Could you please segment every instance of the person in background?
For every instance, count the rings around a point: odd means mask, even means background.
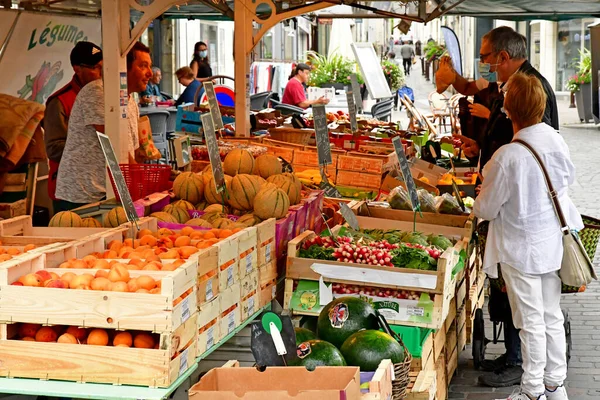
[[[413,47],[407,42],[409,41],[405,41],[401,47],[400,50],[400,55],[402,56],[404,71],[406,76],[410,76],[410,71],[412,64],[412,60],[415,55]]]
[[[203,82],[208,80],[213,74],[212,69],[209,62],[207,46],[205,42],[200,41],[195,44],[193,58],[190,67],[194,73],[195,77],[199,82]]]
[[[328,104],[329,100],[324,97],[314,100],[307,100],[305,89],[303,85],[307,83],[309,79],[311,67],[306,64],[300,63],[294,68],[284,91],[281,103],[288,104],[306,109],[314,104]]]
[[[96,132],[105,133],[105,110],[103,81],[99,79],[85,86],[80,92],[75,101],[69,122],[67,140],[58,172],[56,196],[59,201],[59,207],[55,211],[67,211],[84,205],[102,200],[106,195],[106,161],[99,141]],[[152,76],[150,52],[148,47],[137,41],[127,55],[127,85],[129,96],[127,107],[128,130],[127,135],[127,150],[130,163],[135,163],[134,151],[139,147],[138,130],[139,109],[133,95],[134,93],[143,92]]]
[[[561,281],[559,274],[563,253],[562,230],[541,168],[531,153],[519,143],[510,143],[497,150],[483,170],[483,186],[473,208],[474,215],[490,222],[483,267],[489,277],[497,277],[499,267],[505,280],[515,326],[520,332],[523,354],[523,372],[520,391],[509,396],[508,400],[569,400],[563,384],[567,376],[566,345],[563,314],[560,307]],[[527,143],[538,153],[555,190],[553,194],[559,203],[569,228],[580,231],[584,227],[581,217],[568,195],[569,186],[575,182],[575,167],[570,159],[569,150],[563,138],[550,126],[542,122],[546,106],[546,95],[542,83],[536,76],[520,72],[511,76],[506,85],[504,109],[513,126],[514,137]]]
[[[102,50],[96,45],[90,42],[78,42],[71,51],[70,61],[74,71],[73,77],[69,83],[50,96],[47,100],[43,123],[45,133],[44,137],[46,149],[49,161],[48,184],[48,193],[53,202],[55,211],[57,206],[57,200],[55,196],[57,178],[59,165],[63,154],[67,137],[69,120],[76,97],[82,88],[89,83],[102,78]]]
[[[146,90],[140,93],[141,103],[144,104],[148,104],[152,103],[156,101],[165,101],[160,91],[159,85],[162,79],[162,75],[161,70],[157,67],[152,67],[152,71],[153,75],[146,88]]]
[[[185,103],[193,103],[194,101],[195,95],[202,84],[195,78],[195,74],[191,68],[186,66],[179,69],[175,73],[178,80],[180,84],[186,87],[183,93],[179,97],[175,103],[175,107]]]

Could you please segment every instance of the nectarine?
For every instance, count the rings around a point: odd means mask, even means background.
[[[32,274],[28,274],[24,277],[22,282],[24,286],[36,287],[40,287],[42,284],[42,279],[38,276],[40,275]]]
[[[99,277],[95,278],[91,281],[90,286],[92,290],[105,291],[109,290],[109,286],[111,285],[111,281],[106,278],[102,277]]]
[[[58,337],[58,335],[56,331],[51,327],[47,326],[43,327],[41,327],[37,332],[35,336],[35,340],[38,342],[56,342]]]
[[[103,329],[93,329],[89,334],[87,338],[87,344],[90,345],[104,346],[108,345],[109,339],[107,332]]]
[[[35,337],[39,329],[40,331],[41,325],[39,324],[26,323],[22,323],[19,325],[18,332],[19,336],[24,337]]]
[[[119,332],[114,336],[113,341],[113,346],[124,346],[131,347],[133,342],[132,336],[131,333],[127,332]]]
[[[125,282],[129,281],[130,277],[129,271],[128,270],[125,265],[118,263],[119,264],[114,264],[111,268],[108,275],[108,279],[112,282]]]
[[[134,341],[134,347],[138,348],[142,348],[151,349],[153,348],[155,344],[154,339],[151,334],[144,332],[140,332],[135,336]]]
[[[78,344],[78,342],[77,338],[73,335],[69,333],[64,333],[58,338],[57,342],[59,343]]]

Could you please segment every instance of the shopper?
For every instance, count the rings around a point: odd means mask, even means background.
[[[410,70],[412,65],[412,61],[415,54],[415,53],[413,48],[406,40],[400,49],[400,55],[402,56],[404,71],[406,76],[410,76]]]
[[[181,68],[176,71],[176,76],[180,84],[186,87],[184,91],[179,97],[175,103],[175,107],[185,103],[194,103],[195,96],[198,90],[201,86],[201,83],[195,79],[195,75],[192,69],[186,66]]]
[[[157,67],[152,67],[152,71],[153,75],[147,85],[146,90],[140,93],[141,103],[148,104],[153,103],[157,101],[164,101],[163,97],[160,90],[159,85],[162,79],[162,74],[161,70]]]
[[[307,83],[309,79],[311,67],[305,63],[300,63],[294,68],[284,91],[282,99],[282,103],[291,105],[306,109],[307,108],[315,104],[328,104],[329,100],[324,97],[314,100],[307,100],[305,90],[303,84]]]
[[[523,353],[523,376],[521,382],[521,391],[510,396],[510,400],[524,400],[535,399],[562,400],[568,398],[563,384],[567,374],[566,347],[563,315],[560,308],[561,282],[558,273],[563,255],[562,232],[541,168],[528,150],[518,143],[510,143],[497,151],[483,170],[483,186],[474,206],[474,214],[490,222],[484,261],[484,270],[490,277],[497,277],[499,264],[505,281],[515,326],[520,330]],[[512,124],[515,137],[530,144],[540,156],[547,170],[569,227],[578,230],[583,228],[582,219],[568,196],[569,186],[575,182],[575,168],[570,159],[568,147],[562,138],[553,128],[542,122],[546,103],[546,95],[542,84],[535,76],[517,73],[507,81],[504,108]]]
[[[49,161],[48,184],[48,194],[53,203],[55,212],[58,205],[55,195],[58,170],[65,146],[68,130],[69,119],[76,97],[82,88],[89,83],[102,77],[102,52],[101,48],[90,42],[77,42],[71,52],[70,61],[75,74],[69,83],[50,96],[47,101],[43,121],[45,146]]]
[[[67,139],[61,163],[58,170],[56,196],[60,201],[57,211],[64,211],[102,200],[105,196],[106,176],[106,162],[96,132],[104,133],[104,94],[103,81],[99,79],[85,86],[80,92],[74,104],[69,123]],[[139,109],[132,93],[143,92],[152,75],[149,48],[137,41],[127,55],[127,85],[129,96],[127,107],[128,131],[128,154],[130,163],[135,163],[134,151],[139,147],[138,130]]]
[[[207,81],[209,78],[213,76],[212,68],[211,68],[208,55],[208,50],[207,46],[205,42],[200,41],[195,44],[193,58],[190,64],[190,67],[194,73],[197,80],[201,82]]]

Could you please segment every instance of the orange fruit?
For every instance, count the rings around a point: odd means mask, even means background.
[[[23,323],[19,325],[18,332],[19,336],[23,337],[32,337],[32,338],[36,336],[36,334],[41,327],[41,325],[37,324],[27,323]]]
[[[92,290],[105,291],[109,290],[111,283],[107,278],[101,277],[97,277],[91,281],[90,286]]]
[[[149,349],[153,348],[155,344],[154,339],[151,334],[144,332],[140,332],[142,333],[137,334],[134,339],[134,347],[139,348],[144,348]]]
[[[58,337],[57,333],[53,328],[48,326],[45,326],[40,328],[37,332],[35,336],[35,340],[38,342],[56,342]]]
[[[147,275],[142,275],[137,278],[137,283],[139,287],[139,288],[144,289],[149,291],[150,290],[155,288],[156,286],[155,280],[151,277]]]
[[[216,235],[211,231],[207,231],[209,232],[204,233],[203,238],[206,239],[212,239],[216,238]]]
[[[107,346],[109,341],[109,340],[107,332],[103,329],[93,329],[89,334],[87,340],[87,345]]]
[[[123,282],[114,282],[109,286],[109,290],[115,292],[128,292],[128,287],[127,283]]]
[[[113,346],[118,346],[123,345],[129,347],[131,347],[133,342],[132,335],[128,332],[118,332],[113,339]]]
[[[128,282],[130,278],[129,272],[125,265],[121,264],[122,263],[117,263],[112,266],[108,274],[108,279],[112,282]]]
[[[234,233],[231,230],[227,229],[222,229],[217,237],[223,239],[228,237],[232,235]]]
[[[87,337],[88,333],[87,329],[74,326],[69,326],[66,331],[66,333],[70,334],[80,341],[82,341]]]
[[[76,337],[71,334],[67,333],[64,333],[58,338],[57,342],[59,343],[78,344],[78,341]]]

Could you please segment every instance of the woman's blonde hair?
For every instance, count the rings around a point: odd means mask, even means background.
[[[192,79],[194,78],[194,74],[192,69],[190,67],[186,66],[185,67],[179,68],[175,73],[177,77],[177,78],[182,79],[180,78]]]
[[[546,106],[547,97],[541,82],[539,79],[532,75],[528,75],[523,73],[516,73],[510,77],[507,83],[507,90],[503,105],[510,119],[519,127],[524,128],[540,123],[542,120]]]

